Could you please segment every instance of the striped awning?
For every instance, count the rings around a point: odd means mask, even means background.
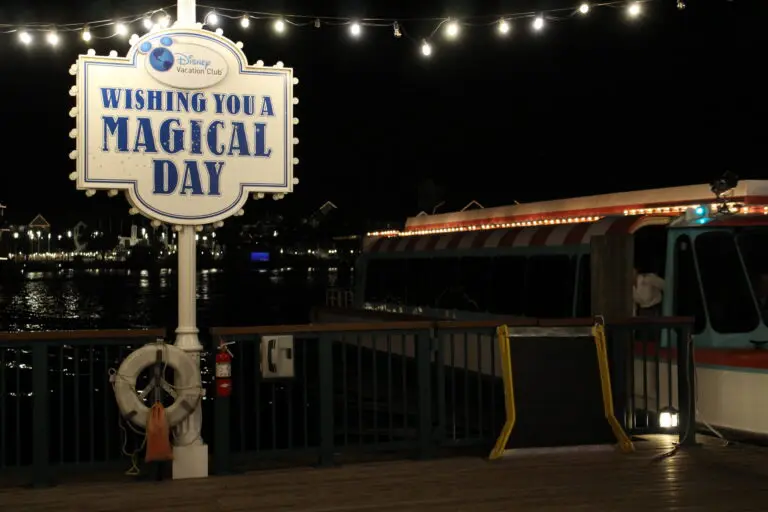
[[[372,238],[365,243],[363,252],[372,253],[415,252],[427,251],[485,249],[492,250],[498,248],[514,248],[534,246],[576,246],[589,244],[592,237],[609,234],[627,234],[649,225],[664,225],[669,223],[672,218],[665,216],[658,217],[650,216],[614,216],[601,219],[595,222],[588,222],[558,225],[544,225],[532,227],[467,231],[443,234]]]

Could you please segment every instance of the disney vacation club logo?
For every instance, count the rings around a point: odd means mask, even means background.
[[[149,63],[152,69],[158,72],[164,73],[174,69],[177,73],[188,74],[223,75],[223,70],[212,67],[212,62],[209,58],[199,57],[190,52],[172,52],[170,48],[174,42],[171,37],[165,36],[159,39],[160,46],[156,47],[149,40],[142,43],[139,49],[141,53],[147,54]]]

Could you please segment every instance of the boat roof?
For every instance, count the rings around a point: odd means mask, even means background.
[[[452,232],[594,222],[609,216],[624,216],[647,215],[677,217],[691,207],[704,206],[716,212],[721,206],[708,184],[701,184],[579,197],[455,212],[430,215],[422,214],[408,218],[404,231],[393,230],[369,233],[368,237],[390,237],[439,234]],[[729,207],[734,213],[753,214],[768,214],[768,180],[743,180],[725,195]]]

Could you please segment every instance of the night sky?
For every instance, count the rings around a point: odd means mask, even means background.
[[[432,32],[435,22],[401,22],[406,32],[416,40],[394,38],[391,29],[367,27],[359,41],[352,40],[345,27],[293,27],[277,38],[266,21],[244,29],[234,20],[223,22],[224,35],[244,43],[249,60],[284,61],[300,79],[297,129],[300,185],[282,204],[268,201],[246,204],[246,212],[277,208],[310,211],[329,199],[355,218],[401,219],[443,199],[443,210],[460,208],[474,198],[486,206],[612,191],[707,182],[729,169],[743,178],[766,178],[765,127],[768,111],[766,65],[768,3],[756,1],[689,0],[686,10],[678,11],[674,0],[646,2],[641,18],[629,21],[623,8],[596,9],[587,16],[548,24],[542,33],[532,34],[529,19],[516,22],[509,37],[499,38],[494,27],[465,27],[455,43],[434,37],[434,54],[427,60],[420,55],[418,40]],[[108,199],[103,193],[89,200],[67,178],[74,167],[67,154],[72,150],[69,87],[75,83],[67,69],[87,47],[77,33],[63,34],[62,43],[55,50],[42,42],[43,33],[29,49],[19,44],[16,35],[0,35],[0,74],[3,91],[4,159],[0,174],[0,197],[16,222],[41,212],[54,223],[77,216],[124,214],[129,209],[123,197]],[[262,1],[257,9],[288,14],[395,18],[486,15],[579,5],[577,1],[520,2],[364,0],[341,2]],[[4,0],[0,6],[0,24],[35,21],[79,22],[137,13],[164,5],[146,2]],[[92,44],[99,54],[128,51],[127,38]],[[206,1],[215,7],[257,7],[252,3]],[[130,31],[142,33],[138,23]],[[208,9],[198,8],[199,19]]]

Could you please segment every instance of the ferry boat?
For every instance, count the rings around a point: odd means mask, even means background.
[[[716,427],[751,436],[768,436],[768,395],[761,390],[768,385],[768,351],[761,350],[768,336],[768,181],[737,181],[729,178],[710,184],[629,192],[411,217],[403,230],[371,233],[363,241],[363,251],[356,268],[355,308],[449,319],[466,320],[516,316],[538,318],[588,317],[597,312],[591,311],[590,272],[590,239],[599,235],[632,234],[634,241],[634,268],[664,278],[663,316],[695,316],[694,339],[699,418]],[[675,387],[676,373],[662,371],[657,389],[647,391],[661,398],[670,395],[668,385]],[[644,364],[635,358],[635,393],[639,396]]]

